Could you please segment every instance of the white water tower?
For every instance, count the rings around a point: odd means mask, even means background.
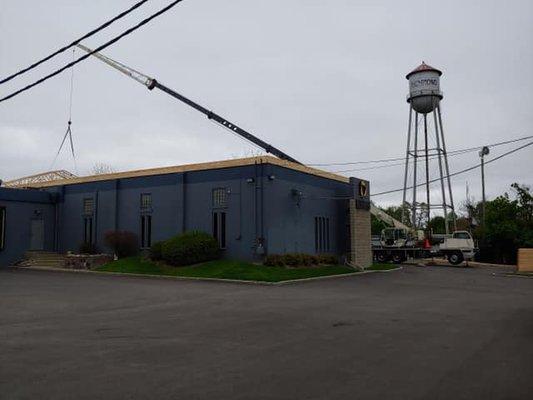
[[[449,174],[449,168],[441,116],[440,103],[443,97],[440,87],[441,71],[423,63],[405,76],[409,83],[409,93],[406,99],[410,106],[403,195],[403,205],[410,209],[411,217],[404,212],[402,218],[404,223],[411,219],[412,226],[418,228],[420,218],[417,218],[417,210],[421,210],[425,213],[426,221],[430,222],[432,210],[442,210],[445,220],[446,233],[450,232],[450,218],[454,230],[456,225],[452,190]],[[440,182],[441,196],[439,200],[431,199],[430,184]],[[438,174],[432,177],[430,173],[430,161],[438,161]],[[418,173],[419,161],[424,162],[425,170],[425,179],[419,179]],[[432,145],[428,143],[428,118],[434,129],[434,137],[432,137]],[[419,186],[425,186],[425,203],[418,201],[418,194]],[[412,176],[412,186],[408,187],[408,176]],[[407,202],[409,194],[411,192],[411,200]],[[424,140],[420,144],[419,139]]]
[[[422,114],[426,114],[432,112],[439,103],[443,96],[440,90],[440,78],[442,72],[422,62],[421,65],[406,75],[406,78],[409,82],[409,94],[407,100],[415,111]]]

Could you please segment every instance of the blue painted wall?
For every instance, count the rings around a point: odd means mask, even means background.
[[[346,227],[348,223],[348,197],[353,194],[353,188],[349,184],[312,175],[271,164],[259,164],[237,167],[76,184],[50,188],[45,191],[30,191],[40,198],[46,219],[54,220],[57,208],[57,230],[50,221],[51,230],[47,235],[47,249],[54,249],[54,235],[57,251],[77,251],[84,238],[83,201],[87,198],[93,198],[95,203],[93,233],[93,241],[102,251],[108,251],[104,244],[104,234],[110,230],[126,230],[134,232],[140,237],[141,223],[140,197],[144,192],[152,195],[152,243],[189,230],[202,230],[212,234],[213,224],[212,190],[218,188],[226,188],[228,201],[226,210],[227,244],[224,257],[250,260],[262,258],[256,251],[258,243],[262,243],[266,253],[277,253],[296,252],[315,253],[315,217],[328,217],[330,225],[330,253],[344,255],[346,248]],[[9,234],[23,239],[15,246],[13,236],[5,253],[11,256],[0,255],[0,266],[20,256],[25,252],[28,232],[27,221],[36,207],[34,202],[20,200],[10,205]],[[25,229],[14,227],[20,219],[27,225]]]
[[[43,248],[38,250],[44,250],[53,251],[55,243],[54,233],[55,227],[55,211],[54,198],[50,193],[34,190],[21,190],[5,188],[0,188],[0,208],[5,208],[6,212],[5,237],[5,246],[0,252],[0,266],[6,266],[21,260],[27,250],[31,250],[31,230],[32,220],[42,220],[44,231]]]

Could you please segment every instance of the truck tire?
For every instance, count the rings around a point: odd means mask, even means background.
[[[389,259],[388,255],[384,252],[377,252],[376,256],[376,260],[381,263],[384,263],[389,261]]]
[[[453,265],[457,265],[461,264],[464,260],[464,257],[461,251],[455,251],[450,253],[447,256],[448,262]]]
[[[394,264],[401,264],[404,260],[405,257],[404,257],[403,253],[394,253],[392,256],[392,260]]]

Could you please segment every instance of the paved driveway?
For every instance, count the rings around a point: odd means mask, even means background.
[[[0,271],[0,399],[12,399],[327,399],[533,399],[533,279],[493,276],[492,270],[439,267],[424,268],[408,267],[400,271],[275,287],[203,282],[190,282],[29,271]]]

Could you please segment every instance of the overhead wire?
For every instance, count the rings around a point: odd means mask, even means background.
[[[533,145],[533,141],[514,149],[502,154],[499,156],[491,159],[484,162],[485,165],[489,164],[509,155],[514,153],[527,147]],[[475,165],[459,171],[443,176],[444,180],[445,179],[465,173],[478,168],[481,166],[481,163]],[[399,192],[403,191],[405,189],[401,188],[399,189],[389,190],[372,194],[372,197],[388,194]],[[429,181],[429,183],[433,183],[441,179],[440,177]],[[416,187],[424,186],[427,182],[422,182],[424,183],[417,184]],[[412,186],[405,188],[407,189],[411,189],[414,187]]]
[[[326,166],[336,166],[349,165],[368,164],[388,162],[405,160],[405,156],[400,157],[388,158],[374,160],[370,160],[350,162],[319,163],[306,163],[306,165],[311,166],[323,167]],[[533,138],[533,135],[523,137],[506,141],[485,145],[488,147],[493,147],[508,144],[514,143],[520,141],[527,140]],[[469,152],[479,150],[480,148],[479,146],[466,148],[449,151],[446,154],[451,155],[458,152]]]
[[[69,44],[64,46],[47,56],[22,69],[17,72],[10,75],[0,80],[0,85],[9,81],[16,77],[21,75],[35,68],[45,62],[49,60],[59,54],[76,45],[81,42],[81,41],[90,37],[111,25],[111,24],[124,17],[147,2],[149,0],[141,0],[133,5],[128,9],[122,12],[106,22],[77,39],[73,41]]]
[[[489,160],[485,161],[485,165],[489,164],[516,152],[525,148],[529,146],[533,145],[533,141],[514,149],[502,154],[499,156]],[[306,196],[305,199],[316,200],[348,200],[353,199],[353,197],[343,196]],[[443,176],[443,180],[444,179],[462,174],[478,168],[482,165],[480,163],[465,169],[452,173]],[[402,187],[398,189],[391,190],[375,193],[376,194],[371,193],[371,198],[382,195],[400,192],[404,190]],[[427,182],[423,182],[416,185],[418,187],[425,186]],[[433,183],[441,179],[440,177],[430,181],[429,183]],[[407,187],[407,189],[412,189],[414,185]]]
[[[38,85],[59,74],[75,65],[91,56],[91,55],[108,47],[146,24],[175,6],[184,0],[176,0],[171,3],[127,30],[100,46],[88,53],[49,74],[26,86],[0,99],[0,103],[12,98]]]

